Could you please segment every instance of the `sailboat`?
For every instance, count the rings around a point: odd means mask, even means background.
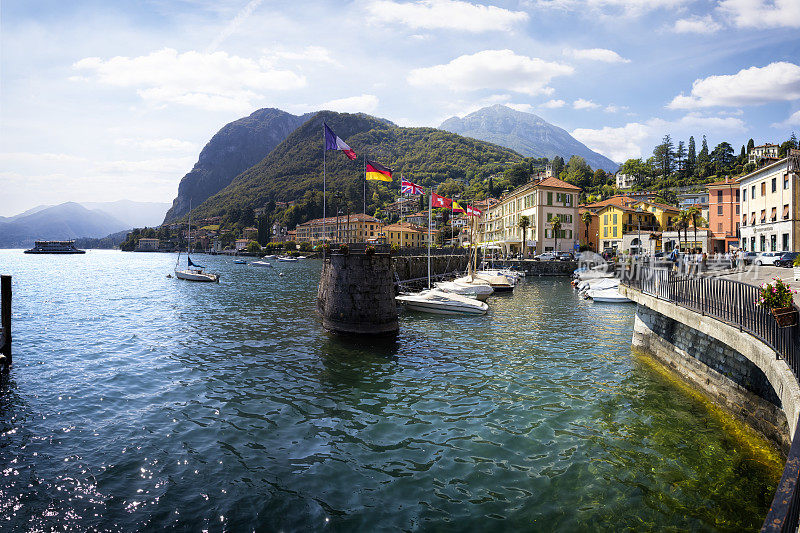
[[[428,289],[417,293],[407,293],[396,296],[396,301],[413,310],[437,314],[458,315],[480,315],[487,313],[488,307],[486,303],[476,299],[445,291],[438,288],[431,288],[431,275],[430,256],[432,213],[432,206],[429,201],[428,249]]]
[[[190,257],[191,243],[191,201],[190,206],[188,228],[187,265],[186,270],[178,270],[178,264],[180,261],[180,251],[176,262],[175,271],[175,276],[179,279],[202,282],[219,282],[220,276],[217,274],[205,272],[203,271],[203,267],[192,262]]]

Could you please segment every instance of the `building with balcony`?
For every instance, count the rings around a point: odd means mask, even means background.
[[[708,221],[711,240],[709,247],[711,253],[721,253],[739,250],[740,206],[740,192],[739,183],[735,180],[727,178],[724,180],[712,183],[707,185],[709,196],[709,216]]]
[[[776,161],[779,159],[778,155],[780,147],[776,144],[766,143],[766,144],[753,147],[748,153],[748,163],[752,163],[758,166],[766,162],[771,162]]]
[[[506,193],[495,203],[491,203],[483,212],[479,226],[478,244],[482,246],[497,246],[506,253],[539,253],[556,250],[572,250],[578,243],[578,233],[579,223],[577,202],[580,188],[554,177],[548,177],[541,179],[537,177],[514,190]],[[527,216],[529,224],[523,244],[523,230],[518,226],[521,216]],[[555,216],[561,220],[561,229],[555,235],[550,222]]]
[[[140,238],[138,242],[135,251],[158,251],[160,243],[160,239],[156,238]]]
[[[797,180],[800,176],[800,150],[791,150],[789,157],[776,161],[739,178],[740,201],[740,232],[742,249],[755,252],[768,251],[800,251],[800,184]]]
[[[635,183],[635,176],[619,172],[615,175],[616,185],[617,189],[628,189],[632,188]]]
[[[309,242],[315,244],[325,240],[333,243],[362,242],[376,238],[381,231],[382,223],[372,216],[361,213],[359,214],[343,215],[311,220],[298,225],[295,229],[295,242]]]
[[[388,244],[400,247],[416,247],[427,246],[427,228],[420,227],[406,222],[400,222],[385,226],[382,229]]]
[[[258,232],[257,228],[251,227],[247,227],[242,230],[242,234],[244,239],[253,240],[257,240],[258,236]]]

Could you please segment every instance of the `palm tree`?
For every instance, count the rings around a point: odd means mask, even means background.
[[[585,231],[586,238],[586,242],[588,248],[589,246],[589,226],[591,225],[592,217],[592,213],[587,210],[582,213],[581,218],[586,227],[586,233]]]
[[[689,217],[687,211],[683,210],[678,213],[675,219],[675,226],[678,232],[679,242],[679,250],[682,248],[681,243],[681,230],[688,231],[689,222]],[[686,236],[687,246],[688,244],[688,233]]]
[[[697,236],[697,232],[698,224],[702,222],[703,220],[700,209],[696,206],[692,206],[686,211],[688,219],[687,224],[687,232],[688,230],[688,222],[692,222],[691,223],[694,229],[694,239],[695,247],[698,243]],[[702,246],[701,249],[702,252]]]
[[[553,236],[555,240],[554,247],[554,251],[557,251],[557,246],[558,232],[561,228],[561,221],[558,215],[553,215],[549,222],[552,228]]]
[[[530,221],[528,217],[523,215],[519,219],[518,225],[522,230],[522,245],[523,255],[526,256],[528,255],[526,235],[527,228],[530,226]]]

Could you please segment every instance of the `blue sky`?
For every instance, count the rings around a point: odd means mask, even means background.
[[[191,169],[201,148],[222,125],[262,107],[275,107],[298,114],[323,108],[373,114],[403,125],[436,126],[450,116],[461,115],[498,102],[535,114],[563,128],[594,149],[617,161],[648,155],[666,132],[678,141],[707,136],[711,147],[726,139],[738,149],[751,137],[758,143],[783,141],[800,126],[800,0],[527,0],[486,2],[450,0],[376,0],[338,1],[200,0],[123,2],[11,0],[0,5],[0,216],[10,216],[36,205],[75,201],[172,201],[181,177]]]

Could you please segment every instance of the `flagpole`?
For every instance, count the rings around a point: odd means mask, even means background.
[[[428,259],[427,263],[428,273],[428,289],[431,289],[431,236],[432,214],[432,188],[431,191],[431,195],[429,198],[429,214],[428,237]]]
[[[366,154],[365,152],[364,159],[364,174],[363,191],[364,189],[363,196],[363,211],[366,216],[366,162]]]
[[[325,247],[324,249],[326,230],[326,219],[325,221],[326,213],[326,151],[327,153],[325,130],[324,131],[325,124],[323,121],[323,214],[322,233],[323,255],[323,259],[325,256]]]

